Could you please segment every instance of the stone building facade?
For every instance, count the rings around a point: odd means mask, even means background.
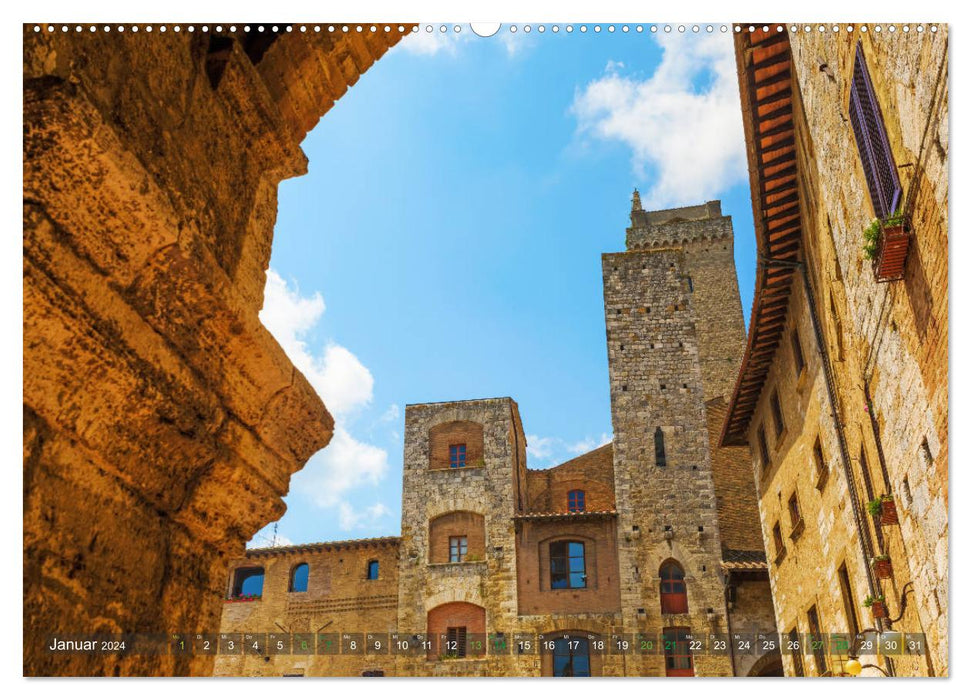
[[[948,296],[948,106],[947,29],[904,32],[779,32],[737,33],[736,48],[760,262],[748,344],[719,444],[750,446],[778,627],[784,633],[904,633],[905,655],[868,654],[866,645],[842,651],[830,644],[816,653],[783,656],[786,675],[841,675],[851,654],[869,666],[864,674],[948,675]],[[864,232],[874,220],[886,222],[874,249],[867,253]],[[879,499],[890,495],[897,516],[871,515],[869,509],[890,511]],[[894,215],[903,220],[903,248],[893,228]],[[886,610],[864,605],[867,598],[881,598]]]
[[[232,598],[241,574],[262,567],[261,598],[226,601],[222,634],[332,630],[375,639],[386,634],[394,652],[304,656],[219,655],[215,672],[228,675],[517,675],[707,676],[772,675],[781,672],[780,652],[733,647],[734,636],[775,638],[775,624],[754,490],[745,448],[718,445],[728,397],[744,348],[745,336],[734,266],[731,218],[722,215],[719,203],[645,213],[635,190],[626,252],[603,255],[604,297],[614,441],[549,470],[527,470],[525,434],[516,402],[506,398],[409,405],[406,409],[401,538],[252,550],[234,563],[225,591]],[[368,565],[377,546],[397,561],[396,575],[374,586]],[[307,590],[292,591],[288,583],[304,563],[310,563]]]
[[[405,31],[334,34],[266,26],[247,33],[220,26],[113,27],[30,25],[23,26],[23,443],[24,673],[28,675],[208,675],[211,656],[46,654],[44,641],[51,635],[213,630],[219,620],[224,569],[259,528],[282,515],[291,474],[330,440],[334,423],[320,399],[259,320],[275,217],[277,183],[306,172],[308,161],[298,145],[317,121]]]

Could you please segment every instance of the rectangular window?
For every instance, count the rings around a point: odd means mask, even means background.
[[[690,628],[678,627],[663,628],[662,640],[664,649],[666,676],[693,676],[693,659],[690,645],[691,641]]]
[[[897,170],[886,132],[882,115],[869,74],[861,43],[857,43],[850,94],[850,120],[874,210],[878,218],[885,219],[896,211],[900,203],[901,187]]]
[[[820,437],[817,435],[813,449],[813,457],[815,469],[817,486],[821,487],[828,475],[828,468],[823,453]]]
[[[569,512],[585,512],[585,492],[581,490],[573,490],[568,493],[568,508]]]
[[[449,561],[455,563],[464,561],[467,554],[467,536],[453,536],[449,538]]]
[[[449,452],[450,468],[464,468],[466,465],[466,444],[455,444],[449,446]]]
[[[377,580],[379,575],[379,562],[375,560],[368,561],[367,570],[367,580]]]
[[[791,340],[796,373],[799,376],[805,367],[805,360],[798,331],[799,330],[793,329],[791,336]]]
[[[827,674],[828,671],[825,652],[825,644],[820,631],[821,628],[817,611],[814,604],[807,612],[807,616],[810,632],[810,638],[806,641],[814,657],[817,673],[821,676]]]
[[[844,608],[850,635],[851,644],[856,637],[860,630],[854,602],[847,568],[845,562],[838,568],[838,576]]]
[[[788,634],[789,643],[795,645],[790,647],[794,669],[794,675],[797,677],[804,677],[805,673],[803,663],[803,649],[799,637],[798,628],[794,627]]]
[[[768,471],[771,465],[765,432],[763,423],[759,428],[757,432],[757,437],[763,472],[764,473]]]
[[[799,507],[797,493],[793,492],[788,502],[788,508],[792,527],[794,528],[801,522],[802,518]]]
[[[781,406],[777,391],[774,390],[770,398],[770,402],[775,428],[775,434],[777,438],[783,434],[785,427]]]
[[[781,530],[780,524],[777,522],[773,527],[772,531],[776,557],[775,562],[779,563],[785,555],[786,550]]]
[[[583,542],[569,541],[558,541],[550,544],[550,585],[552,589],[574,589],[586,587],[585,561],[585,548]]]
[[[445,653],[446,656],[452,656],[462,658],[466,657],[466,652],[467,646],[466,642],[467,638],[467,627],[448,627],[446,632]]]

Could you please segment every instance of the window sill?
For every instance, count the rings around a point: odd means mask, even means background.
[[[429,467],[429,471],[436,472],[443,472],[460,473],[485,469],[485,465],[469,465],[464,467],[451,467],[447,466],[443,467]]]
[[[806,366],[804,365],[799,374],[796,381],[796,390],[801,393],[806,387],[808,383],[808,371]]]
[[[774,560],[774,564],[777,566],[780,565],[785,558],[788,551],[784,548],[780,551],[779,551]]]
[[[469,561],[468,560],[459,562],[429,562],[427,566],[434,567],[438,567],[442,568],[447,567],[473,567],[477,565],[482,565],[487,563],[485,559],[481,560]]]
[[[793,542],[797,541],[805,529],[805,524],[804,519],[800,517],[799,521],[794,525],[790,534],[790,538]]]
[[[829,475],[829,470],[828,469],[817,472],[815,488],[819,491],[822,492],[825,486],[828,481]]]

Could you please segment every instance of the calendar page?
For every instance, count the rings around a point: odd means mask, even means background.
[[[231,8],[196,21],[120,21],[82,8],[56,16],[37,6],[23,25],[23,676],[366,677],[940,677],[949,675],[949,612],[949,24],[886,21],[874,9],[852,22],[563,22],[376,21],[363,7],[357,21],[260,22]],[[265,19],[354,19],[357,8],[301,10],[263,8]],[[769,14],[726,6],[735,19],[788,19],[782,5]],[[383,19],[423,19],[400,7]]]

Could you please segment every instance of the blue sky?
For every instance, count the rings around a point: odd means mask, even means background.
[[[509,395],[518,402],[529,444],[528,466],[546,468],[605,442],[611,435],[600,254],[623,250],[632,188],[638,186],[647,209],[721,200],[734,221],[741,294],[747,321],[753,287],[754,245],[731,37],[727,34],[651,36],[648,32],[511,34],[507,27],[489,40],[473,36],[466,26],[463,34],[409,36],[374,65],[323,118],[302,145],[310,160],[309,175],[282,183],[263,319],[336,416],[337,430],[333,442],[292,479],[287,513],[278,525],[278,544],[399,534],[403,420],[405,404]],[[256,536],[250,546],[268,545],[272,525]]]

